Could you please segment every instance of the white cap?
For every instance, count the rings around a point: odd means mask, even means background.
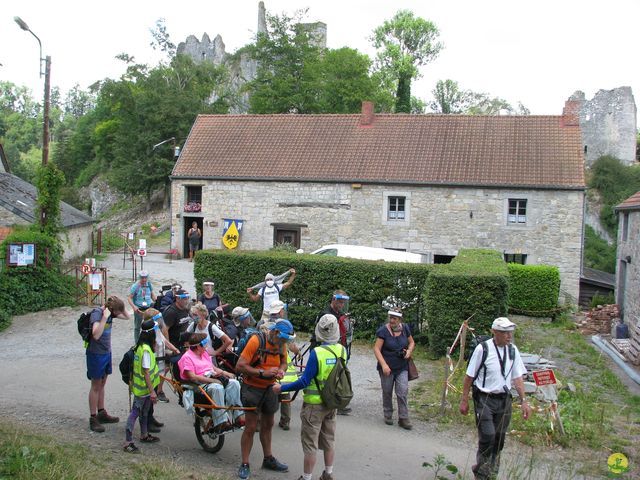
[[[282,301],[278,300],[273,302],[272,303],[269,309],[269,314],[274,315],[272,314],[277,314],[284,308],[284,304]]]
[[[501,331],[512,331],[516,329],[516,325],[507,318],[505,317],[499,317],[494,320],[492,326],[492,330]]]
[[[149,275],[147,271],[145,270],[141,270],[143,271],[140,271],[138,275],[139,275],[140,278],[148,277]]]
[[[402,312],[394,310],[389,310],[388,313],[389,317],[390,316],[402,317],[403,316]]]

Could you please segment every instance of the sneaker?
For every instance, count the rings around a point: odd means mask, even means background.
[[[385,417],[384,419],[384,423],[387,425],[393,425],[393,419],[390,417]]]
[[[140,449],[132,442],[129,443],[123,447],[124,452],[135,454],[139,454],[140,453]]]
[[[149,418],[149,425],[152,425],[156,427],[160,428],[164,426],[164,423],[161,422],[156,419],[156,418],[152,416],[152,417]],[[155,431],[154,433],[156,433]]]
[[[159,392],[157,395],[158,402],[169,403],[169,399],[166,396],[164,392]]]
[[[343,409],[338,409],[337,412],[338,415],[349,415],[352,411],[353,410],[349,407],[347,407]]]
[[[105,428],[102,426],[97,417],[91,416],[90,419],[90,430],[99,433],[105,432]]]
[[[287,431],[291,429],[290,428],[289,423],[281,421],[279,423],[279,427],[283,430]]]
[[[413,427],[408,418],[398,419],[398,425],[402,428],[406,430],[412,430]]]
[[[238,477],[241,479],[248,479],[250,475],[250,465],[247,463],[242,463],[238,471]]]
[[[332,474],[330,474],[323,470],[322,474],[319,478],[319,480],[333,480],[333,478],[334,478]]]
[[[119,417],[110,416],[106,411],[107,410],[102,410],[98,412],[97,417],[96,417],[99,422],[104,424],[107,423],[118,423],[119,421]]]
[[[161,430],[157,425],[150,423],[149,423],[147,429],[149,433],[160,433],[161,431]]]
[[[277,460],[273,455],[269,457],[265,457],[263,461],[262,468],[280,472],[288,472],[288,465],[282,463]]]

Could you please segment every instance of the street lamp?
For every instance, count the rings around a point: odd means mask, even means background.
[[[170,223],[170,238],[169,253],[170,263],[172,262],[173,252],[173,238],[174,234],[172,225],[173,225],[172,211],[171,190],[171,185],[169,185],[168,199],[170,215],[169,219]],[[176,145],[176,137],[171,137],[156,144],[152,148],[152,152],[156,150],[160,146],[169,142],[172,144],[173,158],[179,157],[180,153],[180,147]]]
[[[25,21],[17,16],[13,19],[23,31],[27,31],[33,35],[39,43],[40,51],[40,63],[39,68],[40,78],[44,75],[45,79],[44,90],[43,132],[42,165],[46,166],[48,162],[49,152],[49,121],[50,99],[50,84],[51,56],[42,57],[42,44],[38,36],[30,29]],[[44,228],[46,220],[46,213],[44,205],[41,210],[41,224]],[[43,69],[43,61],[44,63],[44,72]]]

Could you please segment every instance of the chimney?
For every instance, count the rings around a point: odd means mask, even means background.
[[[579,119],[580,121],[579,115],[581,107],[582,101],[576,100],[568,99],[565,103],[563,110],[562,118],[561,122],[562,126],[579,126],[580,124]]]
[[[360,126],[371,126],[373,122],[374,118],[374,103],[370,101],[362,101],[362,109],[361,113]]]

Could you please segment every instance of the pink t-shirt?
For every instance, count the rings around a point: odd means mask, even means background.
[[[203,351],[201,356],[197,354],[189,348],[183,355],[178,362],[181,377],[186,380],[187,378],[184,372],[188,370],[197,375],[205,375],[213,370],[213,366],[211,358],[208,352]]]

